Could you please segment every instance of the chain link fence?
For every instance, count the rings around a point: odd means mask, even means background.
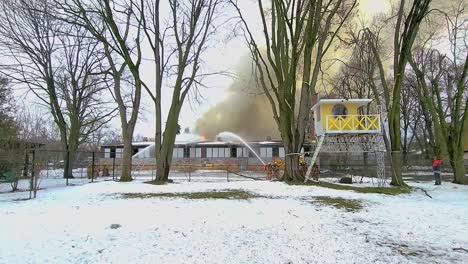
[[[23,143],[3,143],[0,147],[0,193],[11,192],[25,193],[29,192],[29,195],[19,195],[21,199],[34,198],[38,190],[55,188],[57,187],[73,185],[81,185],[97,181],[114,180],[118,179],[121,165],[117,164],[113,166],[99,161],[104,157],[104,153],[99,151],[76,151],[71,154],[61,150],[42,149],[36,145],[30,145]],[[68,174],[65,171],[67,158],[71,161],[71,167]]]
[[[43,149],[33,144],[13,142],[0,144],[0,192],[23,191],[30,198],[34,197],[38,190],[71,185],[81,185],[98,181],[104,181],[119,180],[122,169],[121,160],[115,157],[111,158],[102,151],[78,151],[71,153],[60,150]],[[174,160],[171,169],[170,179],[177,181],[197,182],[255,180],[265,180],[267,173],[264,165],[251,158],[229,158],[216,160],[206,159],[183,158]],[[320,153],[317,161],[320,179],[337,183],[342,177],[351,177],[354,182],[372,182],[377,181],[378,166],[376,153]],[[433,180],[432,161],[420,155],[405,155],[403,162],[402,172],[405,180],[410,181],[428,181]],[[135,160],[132,165],[132,177],[137,180],[146,181],[154,180],[156,176],[156,167],[155,160]],[[446,161],[441,167],[443,179],[447,181],[452,181],[450,164]],[[384,157],[385,163],[385,177],[390,181],[392,170],[390,157],[387,152]],[[65,159],[71,159],[72,166],[69,173],[65,173]]]

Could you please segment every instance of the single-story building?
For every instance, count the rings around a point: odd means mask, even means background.
[[[230,159],[248,159],[250,163],[260,163],[254,153],[246,146],[238,142],[210,141],[203,140],[198,136],[191,134],[182,134],[177,136],[175,143],[173,154],[173,161],[175,162],[187,159],[202,159],[212,161]],[[281,141],[265,140],[267,141],[254,141],[248,142],[249,146],[257,153],[262,160],[269,162],[276,158],[285,158],[285,151]],[[154,142],[133,142],[133,160],[146,160],[148,163],[155,159],[154,154]],[[123,144],[109,144],[101,146],[101,150],[104,154],[104,159],[118,159],[122,157]],[[311,146],[305,146],[302,151],[309,151]]]

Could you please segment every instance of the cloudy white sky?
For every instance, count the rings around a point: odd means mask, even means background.
[[[201,104],[185,104],[181,112],[179,122],[182,128],[189,127],[193,129],[196,120],[202,116],[204,112],[223,100],[227,94],[227,90],[234,80],[230,77],[219,75],[205,79],[205,84],[210,88],[205,88],[201,90],[204,99]],[[221,41],[215,46],[211,48],[206,52],[204,57],[205,65],[211,71],[215,72],[222,71],[235,72],[236,66],[240,63],[240,59],[248,53],[245,43],[241,36],[236,38],[232,38],[228,41]],[[148,137],[153,137],[155,130],[155,123],[153,105],[147,94],[143,93],[143,106],[145,109],[135,131],[135,136],[137,134]],[[259,25],[260,23],[256,1],[250,0],[242,0],[242,11],[259,40],[262,36]],[[388,0],[360,0],[359,8],[361,17],[367,18],[376,13],[385,11],[389,7]],[[143,78],[151,85],[154,81],[154,77],[152,64],[148,63],[143,69],[142,74]],[[165,116],[171,99],[171,88],[165,89],[163,105],[165,109],[164,117]],[[227,28],[219,30],[217,38],[221,40],[225,39],[228,35]],[[115,126],[118,126],[118,120],[115,120]],[[150,50],[146,52],[150,56]]]

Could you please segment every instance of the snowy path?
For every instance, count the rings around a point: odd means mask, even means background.
[[[307,186],[290,186],[277,182],[255,182],[249,181],[235,182],[183,183],[160,186],[147,185],[137,181],[130,183],[101,182],[79,186],[49,189],[39,192],[36,200],[16,202],[7,199],[16,194],[0,194],[0,263],[242,263],[461,263],[468,258],[468,253],[452,250],[460,247],[468,249],[468,186],[456,186],[449,183],[439,187],[421,183],[417,185],[429,189],[434,199],[430,199],[421,192],[397,196],[358,193]],[[189,200],[178,198],[121,199],[117,193],[195,192],[227,189],[241,189],[272,198],[255,198],[248,200]],[[365,209],[357,212],[349,212],[331,207],[312,203],[314,196],[327,196],[362,200]],[[111,224],[121,224],[119,229],[110,229]]]

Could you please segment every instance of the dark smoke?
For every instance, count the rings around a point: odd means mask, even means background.
[[[280,134],[273,118],[272,109],[265,95],[261,93],[251,73],[252,69],[251,61],[245,58],[238,71],[238,76],[232,85],[228,88],[228,97],[206,112],[201,118],[196,121],[195,128],[196,132],[208,140],[214,140],[217,134],[221,132],[227,131],[235,133],[247,140],[264,140],[269,137],[275,140],[280,140]]]

